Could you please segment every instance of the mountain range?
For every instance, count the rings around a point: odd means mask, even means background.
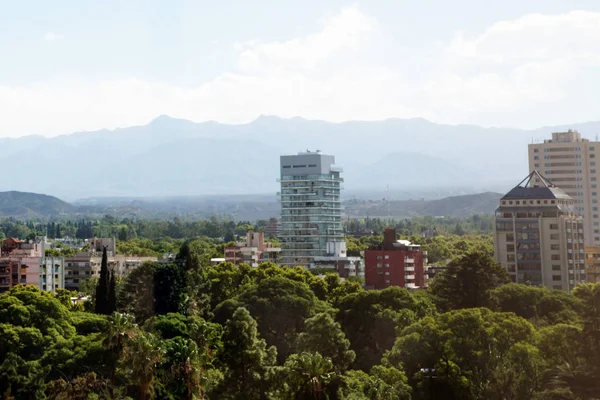
[[[64,215],[72,215],[78,212],[78,208],[55,197],[41,194],[12,191],[0,192],[0,217],[13,217],[23,219],[33,219],[53,217]]]
[[[232,125],[210,122],[197,123],[161,115],[147,125],[109,130],[74,133],[51,138],[29,136],[16,139],[0,139],[0,161],[7,171],[0,182],[0,189],[47,193],[71,201],[88,198],[112,196],[184,196],[275,193],[278,189],[276,181],[279,174],[279,155],[319,149],[336,157],[336,163],[344,168],[345,188],[348,193],[362,191],[365,198],[389,194],[399,200],[434,191],[428,198],[439,198],[450,195],[490,191],[505,192],[527,174],[527,143],[548,138],[551,132],[570,128],[577,129],[587,138],[600,131],[600,122],[526,130],[503,128],[486,128],[469,125],[446,125],[433,123],[423,119],[393,119],[371,122],[352,121],[341,123],[308,120],[301,118],[284,119],[264,115],[248,124]]]
[[[41,194],[10,191],[0,193],[0,217],[12,217],[20,219],[45,219],[61,217],[100,216],[108,214],[122,218],[172,218],[176,216],[185,219],[209,218],[214,215],[239,220],[249,220],[266,219],[279,216],[281,206],[269,195],[244,195],[137,198],[111,197],[83,200],[71,205],[55,197]],[[498,205],[498,201],[502,195],[498,193],[482,193],[472,195],[452,196],[434,200],[417,199],[401,200],[366,200],[350,199],[345,202],[345,212],[350,217],[387,217],[400,218],[425,215],[438,216],[464,217],[476,214],[492,214]]]

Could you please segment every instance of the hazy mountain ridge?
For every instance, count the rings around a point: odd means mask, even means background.
[[[0,192],[0,217],[12,217],[26,219],[43,218],[62,215],[72,215],[77,212],[77,208],[74,206],[55,197],[36,193],[29,193],[14,191]]]
[[[489,215],[493,214],[499,203],[500,198],[504,195],[499,193],[488,192],[478,194],[446,197],[441,199],[431,200],[419,199],[421,200],[389,200],[352,202],[345,206],[346,211],[349,216],[358,217],[402,217],[425,216],[466,217],[475,214]]]
[[[82,132],[50,138],[31,136],[15,139],[0,139],[0,162],[14,167],[18,173],[6,175],[0,183],[0,190],[13,190],[48,193],[68,200],[91,197],[118,196],[143,196],[273,193],[278,191],[279,155],[319,149],[336,157],[336,163],[344,168],[345,188],[409,192],[414,189],[440,188],[447,192],[506,191],[527,174],[527,145],[531,140],[548,138],[552,131],[565,129],[567,125],[555,128],[549,127],[529,131],[505,128],[485,128],[469,125],[443,125],[420,119],[390,119],[372,122],[354,121],[335,123],[298,118],[284,119],[264,115],[249,124],[231,125],[211,121],[198,123],[161,115],[147,125],[89,132]],[[584,136],[592,138],[600,131],[600,121],[567,126],[581,131]]]

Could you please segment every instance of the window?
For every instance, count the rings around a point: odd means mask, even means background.
[[[594,151],[595,150],[595,146],[590,146],[589,149],[590,151]]]
[[[535,147],[534,152],[537,153],[538,151],[537,147],[536,149]]]
[[[389,259],[389,255],[385,255],[384,257],[385,259]]]
[[[559,239],[559,235],[557,234],[551,234],[550,237],[551,240],[557,240]]]
[[[551,250],[559,250],[560,248],[559,244],[551,244]]]
[[[553,281],[561,281],[561,276],[559,275],[553,275],[552,278]]]
[[[377,267],[380,268],[382,267],[382,263],[377,263]]]
[[[592,173],[596,173],[596,170],[595,169],[591,169],[590,172]]]
[[[380,255],[376,257],[378,258],[376,259],[381,260],[382,258],[382,256]]]
[[[389,268],[389,264],[387,263],[383,265],[387,268],[388,266]]]
[[[558,228],[558,224],[550,224],[549,228],[552,230],[557,230]]]
[[[595,166],[596,164],[593,160],[591,163],[590,161],[590,166]]]
[[[552,270],[555,271],[559,271],[561,270],[561,266],[559,265],[553,264],[552,266]]]
[[[281,167],[284,169],[288,169],[292,167],[289,165],[285,165]]]
[[[597,184],[592,184],[591,187],[592,188],[594,189],[597,188]]]
[[[507,262],[514,262],[515,260],[515,255],[513,254],[507,254]]]
[[[596,181],[596,177],[591,177],[591,181]]]
[[[560,285],[553,285],[553,289],[557,290],[561,290],[562,288],[562,286]]]
[[[534,156],[534,160],[539,160],[539,156]]]
[[[541,164],[536,163],[535,166],[535,168],[539,168],[539,165]]]
[[[311,168],[317,167],[317,165],[315,164],[309,164],[308,167]]]
[[[390,275],[390,273],[391,272],[387,271],[386,270],[385,275]]]
[[[514,235],[511,233],[506,235],[506,241],[509,242],[514,242]]]
[[[515,246],[514,248],[514,244],[507,244],[507,251],[510,252],[514,252]]]
[[[551,255],[551,260],[560,260],[560,255],[558,254],[555,254]]]
[[[597,196],[597,192],[592,192],[592,196]]]

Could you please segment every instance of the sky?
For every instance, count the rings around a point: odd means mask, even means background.
[[[261,115],[340,121],[397,118],[423,118],[440,123],[526,128],[600,120],[597,98],[600,94],[600,3],[596,0],[475,0],[433,1],[375,0],[352,2],[337,0],[255,0],[191,1],[179,0],[27,1],[0,0],[0,133],[0,138],[30,135],[54,136],[71,132],[142,125],[162,114],[198,121],[212,120],[227,123],[247,123]]]

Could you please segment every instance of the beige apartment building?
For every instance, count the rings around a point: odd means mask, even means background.
[[[87,252],[83,252],[75,255],[76,256],[66,258],[64,262],[65,266],[64,287],[69,290],[79,290],[82,282],[92,277],[99,278],[101,265],[102,257],[95,253]],[[108,267],[110,271],[114,271],[119,277],[125,277],[132,271],[146,262],[158,262],[157,257],[146,257],[123,255],[108,256]]]
[[[600,142],[591,142],[587,139],[582,139],[580,133],[572,129],[567,132],[558,132],[552,133],[552,139],[546,140],[542,143],[533,143],[528,146],[529,162],[529,171],[537,170],[548,180],[563,190],[574,200],[577,213],[583,217],[585,242],[589,246],[600,246],[600,217],[598,188],[600,173]]]
[[[567,193],[540,175],[538,171],[534,171],[501,199],[496,214],[494,237],[495,258],[507,271],[513,282],[544,286],[551,289],[558,289],[570,292],[577,284],[585,282],[585,254],[583,221],[575,209],[576,203]]]

